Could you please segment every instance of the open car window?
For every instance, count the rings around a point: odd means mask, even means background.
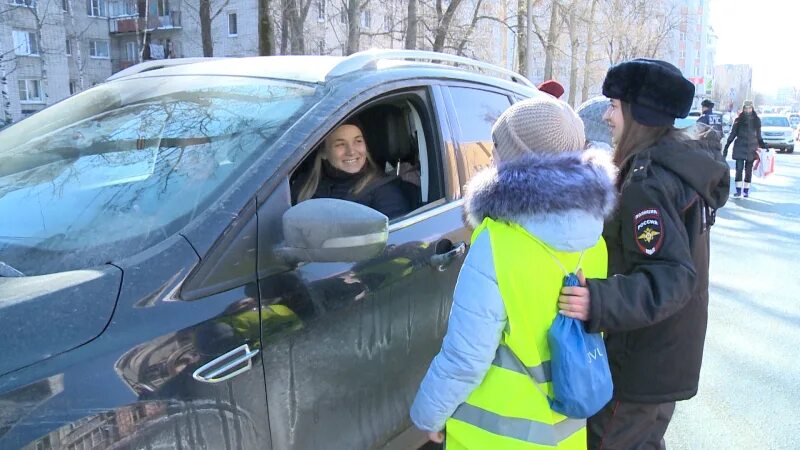
[[[220,197],[221,193],[260,155],[271,150],[271,144],[319,99],[315,86],[270,80],[229,77],[173,77],[131,79],[105,84],[67,100],[0,132],[0,217],[0,252],[5,263],[26,275],[51,273],[94,266],[136,253],[176,233]]]

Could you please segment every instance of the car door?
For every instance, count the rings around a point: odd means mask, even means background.
[[[451,140],[437,85],[425,90],[426,119],[431,125],[426,135],[429,151],[439,170],[430,170],[438,178],[429,184],[444,186],[441,198],[389,225],[387,246],[381,254],[367,261],[331,263],[303,263],[288,270],[269,270],[274,258],[266,257],[258,272],[265,273],[259,280],[263,318],[263,356],[273,443],[276,448],[293,449],[321,448],[332,449],[374,448],[383,445],[411,427],[408,411],[419,383],[441,342],[449,313],[453,288],[462,262],[469,236],[462,223],[459,185],[447,181],[455,171]],[[281,233],[281,214],[290,207],[288,178],[269,197],[259,209],[260,236],[273,237],[273,241],[260,246],[260,252],[274,248]]]
[[[271,448],[266,400],[256,265],[257,225],[254,191],[272,175],[280,138],[317,101],[316,88],[270,80],[197,76],[121,81],[86,91],[4,131],[1,139],[0,210],[4,218],[16,214],[15,221],[0,220],[2,259],[25,276],[0,277],[0,353],[16,351],[24,356],[0,360],[0,449],[178,448],[205,449]],[[131,104],[97,101],[118,89]],[[66,121],[79,113],[91,113],[91,118]],[[24,133],[26,126],[40,134]]]

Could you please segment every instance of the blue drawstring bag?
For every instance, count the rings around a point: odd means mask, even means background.
[[[613,393],[613,384],[604,342],[601,333],[590,334],[586,332],[581,321],[558,314],[548,332],[548,340],[551,356],[551,373],[554,396],[548,399],[553,410],[568,417],[575,418],[587,418],[595,414],[609,402]],[[570,274],[565,277],[564,286],[581,286],[576,274]]]

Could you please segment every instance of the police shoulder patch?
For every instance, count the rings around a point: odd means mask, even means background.
[[[634,236],[637,246],[642,253],[649,256],[654,255],[662,246],[664,237],[664,233],[660,211],[657,209],[644,209],[634,214]]]

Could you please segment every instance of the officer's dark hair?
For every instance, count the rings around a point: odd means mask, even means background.
[[[623,101],[621,107],[624,123],[622,135],[615,146],[614,156],[613,160],[617,167],[622,167],[628,158],[653,145],[669,133],[676,129],[673,125],[663,126],[647,126],[636,122],[632,115],[630,104]]]

